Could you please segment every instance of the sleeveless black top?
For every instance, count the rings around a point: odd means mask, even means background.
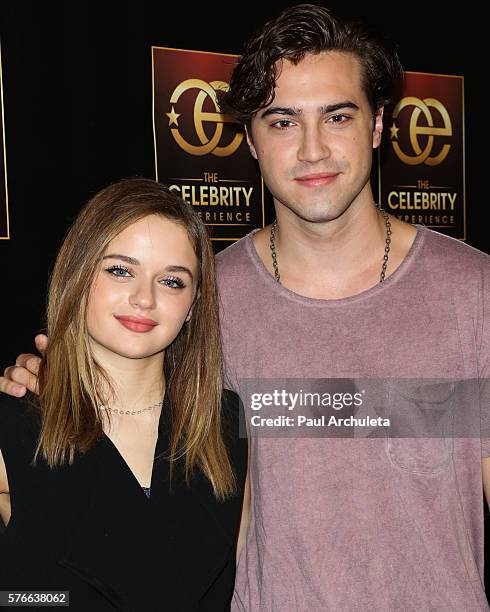
[[[160,420],[151,485],[151,496],[145,497],[138,482],[112,442],[105,436],[85,455],[78,454],[73,465],[51,470],[41,458],[34,467],[32,459],[39,431],[39,413],[27,400],[0,396],[0,445],[8,473],[12,515],[8,526],[0,536],[0,590],[49,590],[70,592],[70,610],[121,610],[138,612],[199,610],[213,612],[229,609],[234,580],[236,547],[247,461],[247,442],[238,435],[239,405],[237,395],[225,390],[222,403],[223,433],[237,481],[238,493],[224,502],[217,502],[208,480],[199,472],[195,474],[189,487],[185,482],[182,466],[176,463],[170,487],[167,456],[170,406],[165,402]]]

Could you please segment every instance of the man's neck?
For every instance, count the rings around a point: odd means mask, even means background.
[[[386,243],[387,229],[383,215],[373,205],[350,207],[340,218],[322,223],[304,221],[283,205],[276,206],[278,225],[275,241],[277,260],[282,285],[300,295],[321,299],[339,299],[360,293],[379,283]],[[392,233],[387,271],[386,278],[400,265],[409,250],[416,233],[415,228],[390,217]],[[270,247],[270,226],[254,235],[254,245],[266,268],[274,276]]]

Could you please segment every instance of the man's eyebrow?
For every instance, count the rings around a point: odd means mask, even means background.
[[[290,107],[270,107],[262,112],[260,116],[262,119],[270,115],[281,115],[296,116],[301,114],[301,109],[294,108]]]
[[[341,102],[333,104],[320,107],[319,111],[323,114],[327,114],[333,112],[343,109],[359,110],[359,106],[353,102],[347,101],[341,101]]]
[[[103,257],[103,260],[110,259],[118,259],[123,261],[132,265],[140,265],[140,263],[137,259],[121,254],[108,254]],[[192,281],[194,277],[190,269],[185,266],[177,265],[170,265],[165,268],[165,271],[170,272],[183,272],[189,275]]]
[[[277,106],[275,107],[271,107],[265,110],[260,114],[260,118],[265,118],[270,115],[278,115],[297,116],[302,114],[302,109],[291,107],[281,107]],[[359,110],[359,106],[352,102],[348,101],[342,101],[337,103],[319,107],[319,112],[322,114],[326,114],[340,110],[340,109],[349,108],[353,110]]]
[[[139,265],[140,263],[137,259],[121,254],[108,254],[103,257],[103,260],[108,259],[119,259],[123,261],[132,265]]]

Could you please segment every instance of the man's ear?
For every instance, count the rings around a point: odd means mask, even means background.
[[[256,159],[258,159],[258,158],[251,134],[251,124],[249,121],[248,125],[245,125],[245,132],[248,145],[252,156]]]
[[[373,140],[373,148],[377,148],[380,146],[382,133],[383,129],[383,119],[384,107],[380,107],[376,112],[374,117]]]

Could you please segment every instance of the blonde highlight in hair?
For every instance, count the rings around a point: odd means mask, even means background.
[[[131,224],[149,215],[159,215],[184,226],[199,262],[196,294],[191,317],[165,352],[163,373],[172,412],[169,457],[171,468],[178,459],[184,460],[187,483],[196,469],[200,469],[209,480],[218,499],[224,499],[235,491],[235,480],[222,435],[221,410],[222,378],[222,358],[213,252],[206,228],[193,209],[161,184],[147,179],[126,179],[110,186],[95,195],[82,210],[67,234],[58,254],[50,281],[47,310],[48,348],[41,362],[39,377],[39,403],[42,413],[42,425],[35,460],[40,454],[51,467],[73,462],[76,452],[86,453],[103,434],[102,416],[99,407],[113,399],[114,393],[110,378],[92,354],[86,322],[86,312],[90,290],[104,252],[111,240]]]

